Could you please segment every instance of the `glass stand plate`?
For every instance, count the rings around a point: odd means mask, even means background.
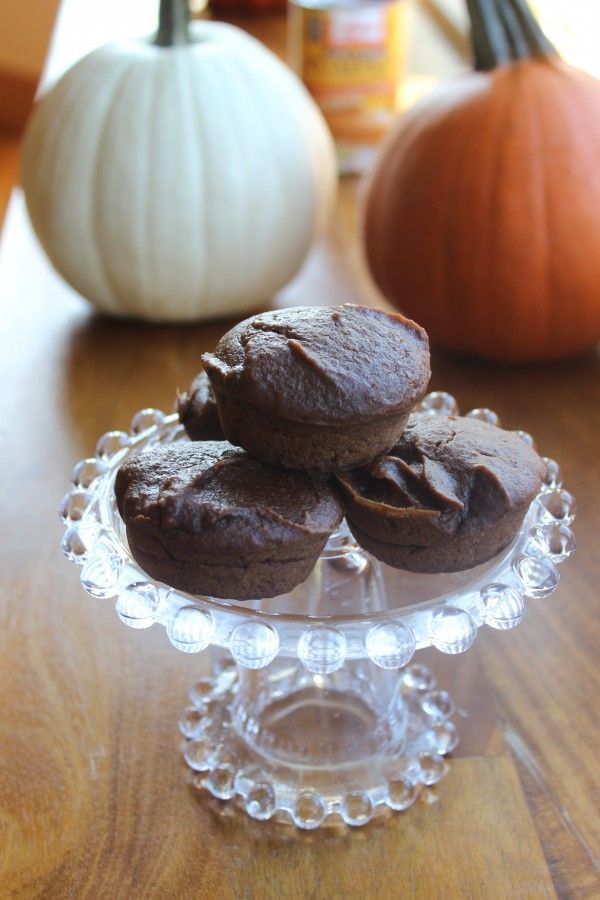
[[[455,747],[459,737],[451,720],[454,705],[446,692],[435,689],[432,673],[411,661],[416,650],[431,646],[446,654],[461,654],[473,644],[480,626],[506,630],[520,624],[528,598],[547,598],[559,584],[558,566],[574,552],[575,540],[570,526],[576,512],[573,497],[563,488],[558,463],[546,458],[545,485],[531,505],[520,532],[510,547],[488,563],[458,574],[422,575],[397,571],[383,565],[357,546],[345,524],[333,535],[310,577],[286,596],[242,602],[191,596],[148,577],[131,556],[112,492],[118,467],[130,453],[156,443],[187,439],[176,417],[149,408],[134,415],[129,433],[112,431],[99,438],[95,455],[75,465],[70,488],[58,510],[66,529],[62,542],[63,554],[81,566],[81,586],[95,598],[116,598],[116,612],[125,624],[138,629],[162,623],[174,648],[192,654],[213,646],[213,673],[191,689],[191,703],[180,719],[185,758],[192,771],[194,784],[223,800],[235,800],[256,820],[276,816],[308,829],[340,818],[350,826],[365,824],[382,808],[407,809],[423,785],[435,784],[447,771],[443,756]],[[416,410],[423,415],[457,414],[457,403],[448,393],[430,393]],[[497,415],[489,409],[475,409],[466,414],[499,425]],[[523,441],[534,442],[529,434],[518,432]]]

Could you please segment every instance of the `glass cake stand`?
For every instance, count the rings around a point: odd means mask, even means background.
[[[280,819],[307,830],[342,819],[349,826],[363,825],[383,809],[407,810],[424,786],[437,783],[448,770],[444,758],[458,743],[451,696],[436,687],[432,672],[412,660],[415,651],[432,646],[446,654],[460,654],[472,646],[480,626],[509,630],[521,622],[528,598],[547,598],[559,585],[558,567],[576,548],[570,525],[574,516],[574,498],[562,487],[559,465],[547,457],[544,488],[532,503],[519,535],[508,549],[484,565],[456,574],[421,575],[394,570],[381,564],[357,546],[345,524],[330,539],[311,576],[291,592],[278,598],[239,602],[189,595],[150,578],[132,558],[112,493],[116,471],[129,454],[156,443],[187,440],[176,416],[145,408],[134,416],[129,433],[112,431],[99,438],[95,455],[76,464],[70,489],[60,503],[60,516],[67,529],[61,542],[64,555],[81,566],[81,585],[91,595],[105,600],[115,598],[118,617],[133,629],[162,624],[173,647],[185,653],[198,653],[212,646],[212,674],[195,683],[178,725],[185,739],[184,754],[194,785],[220,799],[235,801],[255,820]],[[447,392],[433,392],[416,409],[423,415],[458,413],[456,402]],[[473,409],[466,415],[498,425],[498,416],[489,409]],[[533,443],[531,436],[518,431],[524,442]]]

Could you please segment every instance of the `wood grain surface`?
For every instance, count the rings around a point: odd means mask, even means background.
[[[171,409],[176,387],[186,386],[198,369],[199,358],[232,323],[220,322],[206,326],[160,327],[100,319],[50,270],[28,226],[22,195],[13,192],[0,247],[0,421],[4,483],[0,494],[2,534],[0,549],[0,897],[15,898],[319,898],[600,898],[598,758],[598,676],[600,559],[598,554],[600,362],[596,354],[561,365],[509,368],[434,354],[432,387],[452,391],[464,409],[485,405],[495,408],[506,425],[532,431],[542,452],[562,462],[566,484],[579,500],[577,555],[563,567],[560,590],[548,600],[530,601],[524,622],[512,633],[483,630],[469,653],[453,658],[429,651],[420,655],[459,703],[461,740],[446,779],[405,814],[391,815],[357,831],[306,833],[248,820],[226,805],[191,790],[179,754],[176,720],[190,684],[205,671],[207,659],[176,653],[160,627],[138,633],[121,626],[111,601],[94,600],[81,592],[76,569],[60,556],[56,505],[67,486],[71,464],[92,451],[97,437],[107,429],[126,428],[134,411],[148,405]],[[300,275],[274,303],[379,302],[364,271],[356,234],[357,182],[344,181],[332,232],[317,246]],[[281,23],[261,26],[267,39],[281,33]]]

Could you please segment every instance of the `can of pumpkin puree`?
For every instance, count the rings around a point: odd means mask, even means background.
[[[288,7],[288,51],[290,64],[303,81],[320,108],[332,132],[337,148],[340,173],[359,173],[368,168],[375,156],[377,146],[390,125],[399,105],[400,86],[405,64],[407,24],[407,1],[403,0],[290,0]]]

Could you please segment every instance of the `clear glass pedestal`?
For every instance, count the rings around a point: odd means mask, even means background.
[[[173,646],[184,653],[199,653],[212,646],[212,674],[194,684],[178,725],[185,739],[184,754],[195,786],[224,801],[237,802],[253,819],[279,818],[306,830],[340,820],[353,827],[365,824],[382,809],[405,810],[413,803],[423,786],[436,784],[448,770],[444,758],[458,743],[451,697],[436,687],[432,672],[412,660],[416,650],[432,646],[447,654],[461,654],[471,646],[481,625],[504,630],[520,624],[528,599],[549,597],[559,583],[558,567],[576,548],[573,535],[574,499],[562,486],[558,463],[547,458],[545,484],[532,504],[515,542],[492,561],[465,572],[443,575],[417,575],[384,567],[356,545],[345,524],[333,535],[310,577],[290,593],[276,598],[241,602],[186,595],[148,577],[131,556],[113,494],[115,472],[128,454],[151,444],[186,439],[176,417],[153,409],[136,413],[129,432],[109,432],[99,439],[95,456],[79,462],[73,470],[71,488],[61,502],[59,512],[66,529],[61,546],[67,558],[81,565],[81,586],[95,598],[116,598],[116,613],[125,624],[138,629],[162,623]],[[428,395],[417,410],[425,415],[457,412],[456,403],[449,394],[438,392]],[[476,409],[467,414],[498,425],[498,417],[489,409]],[[519,431],[523,441],[532,442],[530,435]]]
[[[200,680],[190,691],[191,704],[184,712],[178,725],[187,739],[183,755],[193,774],[193,784],[224,800],[236,799],[253,819],[268,819],[276,814],[307,830],[339,817],[350,826],[368,823],[381,805],[398,811],[406,809],[416,800],[422,786],[436,784],[448,770],[443,756],[455,747],[459,738],[450,717],[454,707],[446,692],[436,690],[432,672],[421,666],[408,667],[399,678],[397,671],[380,669],[367,659],[352,662],[333,673],[320,675],[309,672],[296,660],[278,660],[262,670],[245,670],[226,658],[219,658],[213,676]]]

